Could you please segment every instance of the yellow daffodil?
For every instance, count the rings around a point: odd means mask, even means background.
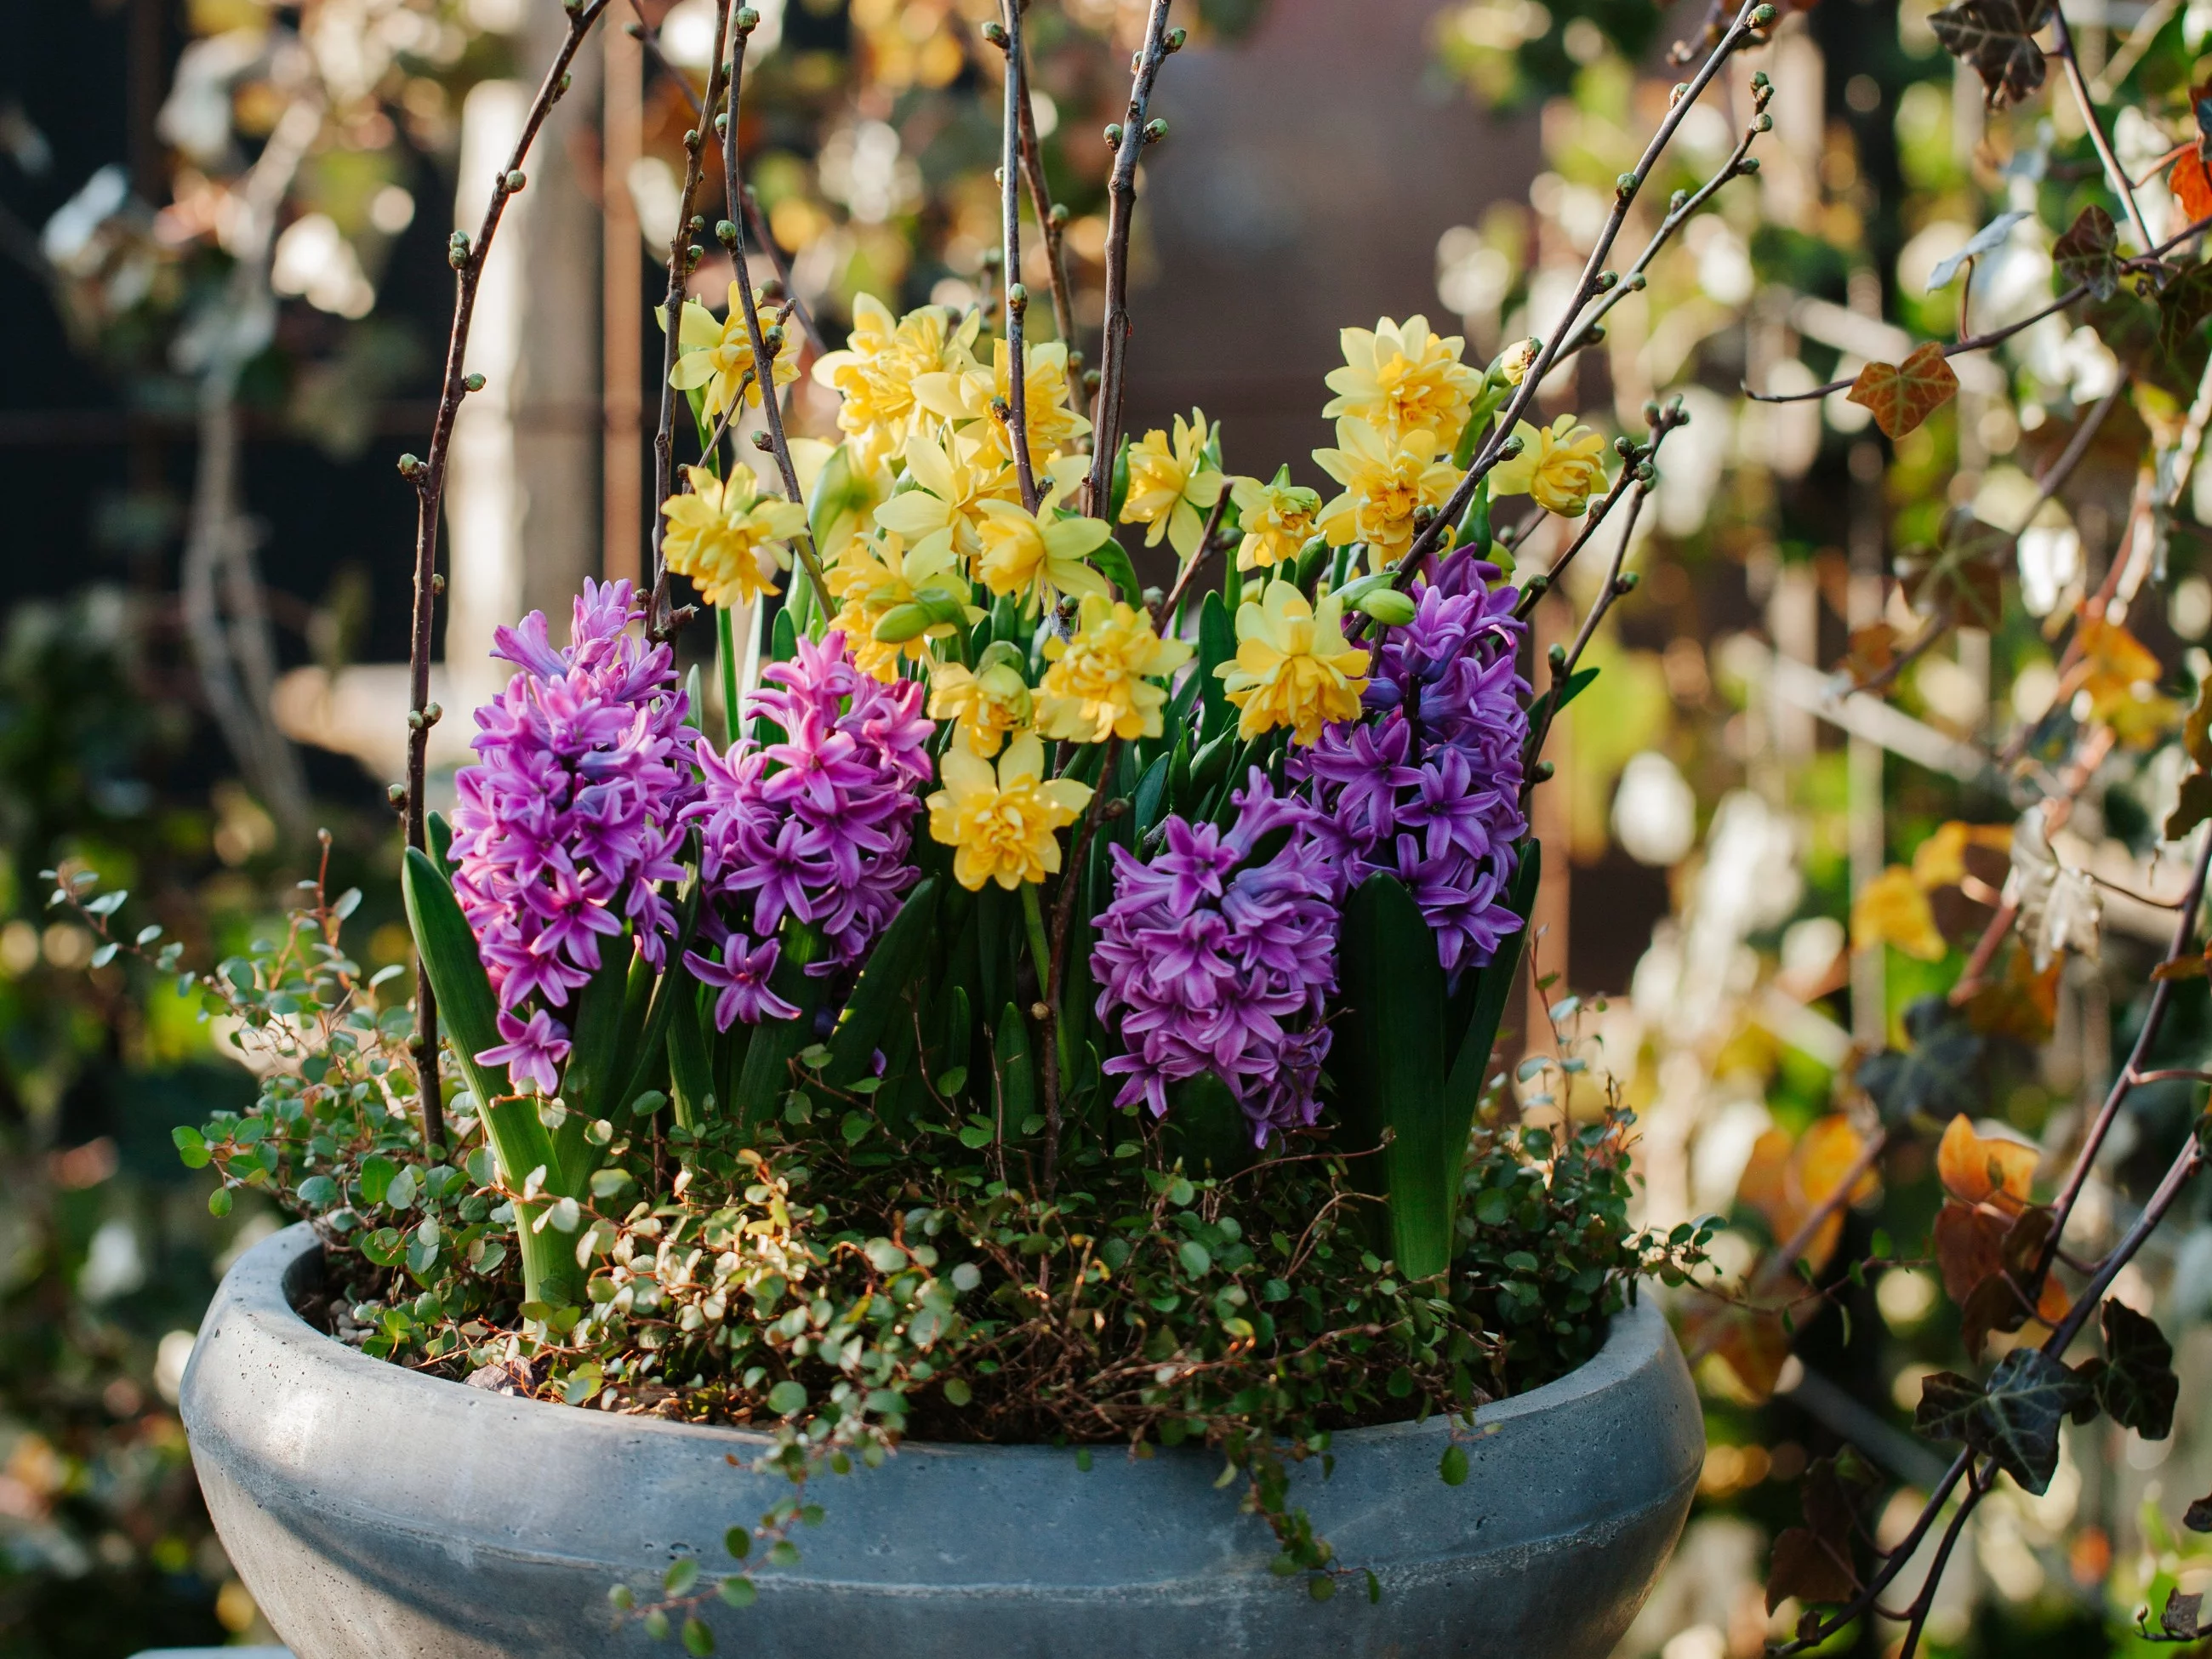
[[[898,535],[887,533],[872,542],[856,538],[848,542],[825,569],[825,581],[831,595],[842,603],[833,625],[843,631],[858,667],[887,684],[896,680],[901,659],[926,660],[931,640],[951,636],[963,622],[970,625],[981,619],[984,611],[969,605],[970,586],[962,579],[954,556],[945,547],[908,546]],[[878,639],[876,627],[896,609],[911,605],[927,605],[937,617],[902,639]]]
[[[964,887],[975,891],[993,879],[1009,891],[1060,870],[1062,860],[1057,832],[1079,817],[1094,793],[1090,787],[1066,778],[1046,781],[1042,745],[1034,731],[1012,738],[996,766],[958,744],[947,749],[939,762],[944,789],[928,799],[932,838],[956,848],[953,872]]]
[[[1541,343],[1532,337],[1517,342],[1503,350],[1492,366],[1501,380],[1507,385],[1516,387],[1523,381],[1542,350]]]
[[[945,307],[924,306],[896,319],[873,295],[860,294],[854,301],[854,325],[845,349],[826,354],[812,366],[815,382],[842,394],[836,423],[848,434],[860,464],[869,467],[898,455],[915,432],[921,410],[915,397],[914,382],[919,376],[957,370],[964,362],[981,324],[980,311],[962,319]]]
[[[1306,542],[1313,534],[1322,500],[1316,491],[1289,483],[1285,468],[1273,483],[1263,483],[1256,478],[1238,477],[1231,481],[1231,491],[1243,532],[1238,550],[1238,568],[1246,570],[1294,564]]]
[[[921,375],[913,381],[914,395],[921,407],[941,420],[960,426],[963,435],[981,452],[1011,464],[1012,454],[1007,425],[993,409],[994,400],[1010,403],[1010,358],[1005,339],[994,340],[992,367],[987,370],[969,356],[959,370]],[[1024,398],[1028,445],[1033,468],[1044,469],[1056,452],[1091,430],[1090,423],[1074,412],[1070,398],[1066,347],[1060,342],[1025,345]]]
[[[708,604],[724,608],[745,604],[775,589],[777,572],[791,568],[791,554],[783,543],[805,528],[805,509],[780,497],[761,493],[752,471],[740,466],[726,483],[696,466],[685,468],[691,490],[670,497],[661,507],[667,521],[663,547],[668,569],[691,579]]]
[[[849,443],[831,444],[793,434],[787,442],[818,556],[826,565],[838,557],[854,539],[875,534],[872,513],[890,495],[895,480],[887,465],[864,465]]]
[[[1018,501],[1018,483],[1012,468],[998,458],[982,453],[956,434],[936,438],[912,437],[904,447],[907,477],[919,487],[897,492],[876,509],[875,522],[930,551],[948,550],[963,559],[972,559],[981,552],[978,528],[985,500]]]
[[[1007,736],[1029,726],[1032,717],[1034,699],[1019,665],[1018,649],[1001,641],[987,648],[984,657],[974,671],[959,663],[940,662],[933,665],[928,712],[932,719],[955,720],[955,741],[981,757],[995,756]]]
[[[1147,613],[1094,594],[1082,599],[1076,633],[1070,640],[1048,639],[1043,650],[1049,666],[1039,688],[1038,726],[1044,736],[1060,739],[1096,744],[1115,735],[1125,739],[1161,736],[1167,690],[1155,682],[1172,674],[1191,659],[1193,647],[1181,640],[1159,638]]]
[[[1239,735],[1249,739],[1281,726],[1291,728],[1296,743],[1310,746],[1317,741],[1323,725],[1358,717],[1370,653],[1352,646],[1342,635],[1340,597],[1324,594],[1316,610],[1292,582],[1276,580],[1269,582],[1259,603],[1240,605],[1237,618],[1238,655],[1215,669],[1230,701],[1240,708]]]
[[[1537,428],[1524,422],[1516,422],[1513,434],[1523,443],[1519,454],[1493,468],[1490,477],[1493,497],[1527,493],[1545,510],[1571,518],[1585,513],[1591,495],[1605,488],[1604,440],[1597,432],[1579,425],[1576,415],[1565,413],[1547,428]]]
[[[684,392],[704,386],[708,415],[716,419],[731,408],[742,385],[748,405],[757,406],[762,403],[759,385],[746,379],[753,367],[752,351],[738,284],[730,284],[727,318],[717,320],[705,305],[688,301],[683,307],[678,344],[681,351],[669,384]],[[787,348],[775,360],[774,378],[779,386],[794,382],[799,374],[794,352]]]
[[[1339,336],[1346,364],[1326,376],[1326,385],[1338,394],[1322,410],[1325,417],[1347,416],[1367,422],[1392,435],[1427,428],[1449,442],[1456,439],[1484,380],[1483,373],[1460,362],[1463,337],[1434,336],[1425,316],[1414,316],[1401,324],[1384,316],[1373,329],[1346,328]]]
[[[1109,527],[1103,520],[1085,517],[1061,518],[1056,511],[1059,489],[1047,495],[1035,515],[1017,502],[988,498],[979,503],[978,534],[982,546],[974,574],[993,594],[1032,594],[1041,605],[1054,605],[1061,594],[1106,596],[1110,592],[1106,579],[1086,562],[1086,556],[1109,539]]]
[[[1433,430],[1419,428],[1395,436],[1366,422],[1344,417],[1336,421],[1337,447],[1314,450],[1314,459],[1345,490],[1322,507],[1315,523],[1332,546],[1367,542],[1372,568],[1378,569],[1403,553],[1414,534],[1414,516],[1420,507],[1441,506],[1461,476],[1445,454],[1443,442]]]
[[[1226,485],[1223,474],[1208,464],[1203,453],[1212,432],[1202,412],[1194,408],[1190,422],[1177,416],[1173,422],[1173,438],[1156,428],[1129,446],[1127,457],[1128,485],[1121,522],[1148,525],[1146,546],[1157,546],[1164,535],[1181,558],[1188,560],[1197,551],[1205,532],[1205,515],[1213,508]]]

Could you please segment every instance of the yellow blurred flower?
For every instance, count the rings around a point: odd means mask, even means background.
[[[954,434],[938,438],[914,437],[905,446],[906,476],[920,487],[895,493],[875,511],[876,523],[933,552],[945,549],[963,560],[975,558],[981,550],[978,532],[984,500],[1018,501],[1018,483],[1012,468],[1000,458],[985,453]]]
[[[1414,515],[1422,507],[1439,507],[1460,478],[1436,432],[1422,428],[1394,437],[1369,422],[1344,417],[1336,421],[1337,447],[1314,450],[1314,459],[1345,490],[1322,507],[1316,526],[1334,547],[1363,541],[1369,544],[1370,568],[1378,569],[1403,553],[1414,534]]]
[[[1400,324],[1384,316],[1373,330],[1346,328],[1339,336],[1346,364],[1326,376],[1326,385],[1338,394],[1321,411],[1327,417],[1350,416],[1395,434],[1427,428],[1448,443],[1456,440],[1485,377],[1482,371],[1461,362],[1463,337],[1434,336],[1425,316],[1414,316]]]
[[[928,713],[932,719],[955,720],[955,740],[979,757],[994,757],[1007,736],[1030,725],[1034,708],[1031,692],[1018,664],[1018,649],[1000,641],[987,649],[982,660],[974,671],[959,663],[940,662],[932,667]]]
[[[944,789],[928,799],[932,838],[955,848],[954,873],[963,885],[975,891],[993,879],[1009,891],[1060,870],[1062,859],[1056,831],[1074,821],[1091,799],[1091,787],[1066,778],[1045,781],[1043,748],[1035,732],[1014,737],[996,765],[957,745],[947,749],[939,762]]]
[[[1316,491],[1288,483],[1285,468],[1273,483],[1263,483],[1255,478],[1238,477],[1231,480],[1231,491],[1243,533],[1237,557],[1239,569],[1267,568],[1279,565],[1294,565],[1305,543],[1313,534],[1322,500]]]
[[[993,365],[988,371],[964,350],[963,365],[957,370],[921,375],[913,383],[915,396],[923,408],[941,420],[960,426],[963,435],[982,454],[1012,464],[1012,455],[1007,425],[992,408],[994,399],[1010,403],[1009,380],[1010,358],[1004,338],[993,341]],[[1033,468],[1045,469],[1056,452],[1091,430],[1090,423],[1073,411],[1070,400],[1066,347],[1060,342],[1050,342],[1024,346],[1024,401],[1028,446]]]
[[[1188,423],[1179,416],[1174,418],[1172,441],[1165,432],[1155,428],[1129,446],[1127,457],[1128,485],[1121,521],[1148,525],[1145,545],[1157,546],[1164,535],[1180,557],[1188,560],[1197,551],[1205,531],[1204,515],[1214,507],[1226,483],[1222,473],[1206,465],[1203,453],[1212,431],[1201,411],[1194,408]]]
[[[814,381],[842,395],[836,423],[848,435],[860,465],[871,466],[897,455],[914,434],[921,410],[912,385],[918,376],[959,368],[981,325],[980,311],[959,320],[948,308],[926,305],[896,319],[875,296],[861,293],[854,301],[854,325],[846,349],[824,355],[811,368]]]
[[[1085,561],[1109,538],[1109,526],[1101,520],[1081,517],[1061,518],[1056,512],[1058,488],[1046,496],[1035,515],[1017,502],[988,498],[979,503],[978,532],[982,547],[974,574],[994,595],[1033,593],[1040,605],[1054,605],[1062,593],[1106,596],[1110,590],[1105,578]]]
[[[1259,603],[1240,605],[1236,621],[1239,644],[1237,658],[1216,668],[1228,697],[1240,710],[1239,735],[1249,739],[1281,726],[1291,728],[1296,743],[1309,745],[1317,742],[1322,725],[1358,717],[1370,653],[1348,643],[1341,630],[1341,600],[1336,594],[1323,595],[1317,610],[1291,581],[1270,580]]]
[[[945,547],[908,546],[899,535],[886,533],[875,541],[851,539],[823,572],[830,594],[842,602],[832,626],[842,629],[858,666],[885,684],[896,680],[901,659],[926,659],[931,639],[950,637],[962,623],[947,614],[902,640],[887,642],[876,637],[876,625],[899,605],[930,605],[939,613],[957,613],[970,626],[985,614],[968,603],[971,588],[960,574],[954,556]]]
[[[791,568],[791,554],[783,543],[805,528],[805,509],[780,497],[762,493],[751,471],[740,466],[726,483],[700,466],[685,467],[691,490],[670,497],[661,507],[667,523],[662,547],[668,569],[691,579],[708,604],[720,607],[746,604],[775,589],[777,573]]]
[[[1536,428],[1526,422],[1516,422],[1513,435],[1522,441],[1521,453],[1495,467],[1489,475],[1493,497],[1526,493],[1547,511],[1571,518],[1585,513],[1591,495],[1606,488],[1603,437],[1579,422],[1572,413],[1559,416],[1548,428]]]
[[[709,416],[718,417],[731,408],[742,385],[748,405],[760,405],[761,388],[745,379],[753,368],[752,350],[737,283],[729,285],[727,318],[718,320],[704,305],[689,301],[683,307],[678,344],[681,352],[669,382],[684,392],[704,386]],[[774,379],[779,386],[794,382],[799,374],[794,351],[781,351],[775,361]]]
[[[1050,665],[1039,688],[1038,726],[1043,736],[1092,744],[1115,735],[1126,739],[1161,735],[1167,690],[1155,681],[1171,675],[1190,659],[1194,647],[1182,640],[1159,638],[1148,613],[1094,594],[1082,599],[1076,633],[1070,640],[1048,639],[1042,651]]]
[[[1863,950],[1887,942],[1906,954],[1923,961],[1940,961],[1948,949],[1936,921],[1929,899],[1908,867],[1893,865],[1865,886],[1853,902],[1851,918],[1852,947]]]

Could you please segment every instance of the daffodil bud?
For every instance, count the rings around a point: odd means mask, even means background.
[[[908,603],[890,607],[876,623],[872,631],[873,639],[878,643],[888,645],[902,645],[921,636],[931,624],[927,613],[920,605]]]
[[[1531,337],[1520,342],[1502,352],[1493,366],[1503,380],[1510,386],[1519,386],[1541,350],[1541,343]]]
[[[1395,626],[1404,626],[1413,622],[1418,612],[1417,604],[1411,597],[1394,588],[1386,586],[1377,588],[1362,596],[1356,605],[1360,611],[1382,623]]]

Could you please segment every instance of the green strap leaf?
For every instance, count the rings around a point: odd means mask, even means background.
[[[1467,1116],[1447,1096],[1443,1048],[1444,988],[1431,928],[1410,894],[1392,875],[1377,872],[1355,890],[1344,909],[1340,949],[1346,1011],[1338,1027],[1344,1114],[1355,1146],[1382,1145],[1379,1158],[1390,1254],[1407,1278],[1425,1279],[1446,1271],[1452,1254],[1456,1188],[1465,1150]]]
[[[1207,592],[1201,605],[1199,621],[1199,647],[1196,675],[1203,714],[1201,733],[1204,739],[1218,740],[1220,735],[1235,723],[1236,708],[1228,700],[1224,684],[1214,671],[1235,657],[1238,650],[1235,624],[1219,592]]]
[[[1465,1017],[1448,1020],[1444,1030],[1461,1032],[1453,1051],[1447,1091],[1455,1101],[1463,1101],[1470,1115],[1479,1098],[1500,1022],[1519,972],[1525,950],[1528,923],[1540,880],[1541,844],[1533,838],[1525,842],[1509,894],[1509,906],[1522,925],[1501,942],[1491,963],[1468,976],[1453,1002],[1452,1015]]]
[[[832,1087],[842,1088],[872,1073],[873,1053],[885,1047],[896,1023],[908,1017],[907,992],[929,968],[929,945],[934,937],[941,884],[933,876],[917,884],[874,945],[830,1042],[832,1057],[824,1075]]]

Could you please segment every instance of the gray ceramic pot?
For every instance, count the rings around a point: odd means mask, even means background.
[[[1447,1487],[1437,1473],[1450,1431],[1442,1419],[1340,1433],[1330,1479],[1311,1462],[1296,1471],[1296,1494],[1345,1564],[1376,1571],[1382,1599],[1371,1605],[1355,1579],[1325,1605],[1268,1571],[1272,1534],[1213,1484],[1222,1460],[1188,1448],[1139,1462],[1103,1449],[1085,1473],[1067,1449],[909,1443],[880,1468],[820,1483],[827,1522],[804,1533],[797,1566],[763,1573],[754,1607],[708,1610],[725,1650],[764,1659],[964,1659],[1492,1656],[1498,1659],[1604,1659],[1644,1599],[1683,1524],[1704,1453],[1700,1413],[1686,1368],[1662,1316],[1650,1304],[1620,1317],[1599,1356],[1568,1376],[1481,1412],[1465,1483]],[[299,1225],[263,1242],[233,1267],[206,1317],[184,1385],[182,1407],[198,1476],[217,1528],[249,1590],[301,1659],[549,1659],[670,1651],[612,1613],[606,1593],[619,1580],[650,1590],[680,1554],[720,1567],[725,1527],[756,1518],[788,1485],[731,1465],[760,1442],[738,1432],[583,1411],[478,1391],[367,1358],[312,1329],[292,1310],[321,1267],[314,1237]]]

